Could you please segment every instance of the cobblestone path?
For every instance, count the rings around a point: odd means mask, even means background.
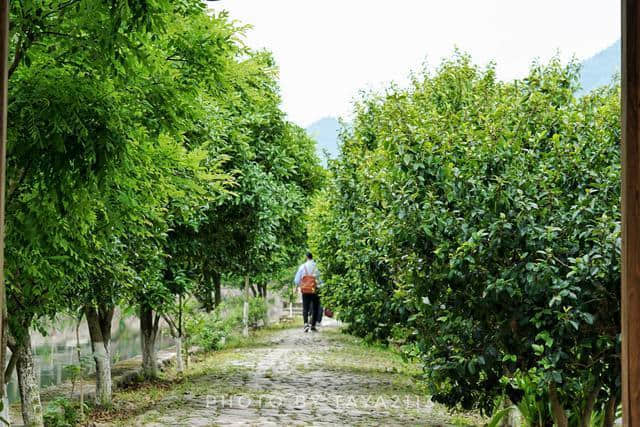
[[[154,426],[206,426],[229,425],[237,426],[348,425],[430,425],[434,426],[474,424],[467,419],[452,416],[425,398],[412,378],[403,372],[400,359],[389,359],[389,352],[353,343],[354,339],[339,332],[334,321],[316,333],[305,333],[298,328],[274,331],[265,340],[247,348],[238,348],[201,376],[197,376],[183,385],[180,391],[163,396],[151,409],[118,424]]]

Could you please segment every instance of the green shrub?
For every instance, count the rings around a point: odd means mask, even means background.
[[[267,315],[267,303],[264,298],[258,297],[249,299],[249,314],[248,316],[250,325],[258,325],[260,321],[264,321]]]
[[[228,325],[220,316],[219,311],[214,311],[210,313],[201,312],[191,313],[185,320],[185,328],[188,346],[196,346],[205,351],[217,350],[222,348],[227,337],[231,330]]]
[[[80,418],[79,403],[72,402],[65,398],[58,398],[48,404],[43,415],[44,423],[47,427],[73,427],[77,425],[82,421]]]
[[[230,297],[222,302],[215,310],[209,313],[202,312],[198,310],[188,312],[185,321],[185,327],[188,344],[199,347],[206,351],[218,350],[223,347],[228,337],[233,333],[237,333],[243,328],[243,309],[244,301],[242,297]],[[249,298],[249,325],[258,326],[260,320],[264,320],[267,312],[267,305],[263,298]]]
[[[497,398],[506,393],[516,404],[523,400],[524,385],[517,376],[534,374],[539,399],[548,404],[554,389],[569,418],[584,410],[590,392],[599,389],[597,408],[620,393],[618,356],[620,252],[620,130],[619,91],[612,87],[575,99],[578,71],[574,64],[564,67],[556,59],[546,66],[535,64],[526,78],[515,82],[499,82],[492,67],[480,70],[467,56],[459,55],[441,65],[436,73],[415,75],[411,87],[367,95],[357,104],[353,128],[344,133],[340,158],[331,164],[332,182],[310,211],[310,247],[317,256],[326,282],[323,297],[357,335],[374,339],[408,341],[404,347],[423,362],[426,379],[435,400],[452,407],[477,408],[490,412]]]
[[[202,348],[207,351],[214,350],[219,350],[224,345],[225,341],[231,330],[228,324],[225,324],[224,320],[220,319],[218,315],[215,312],[213,315],[209,316],[204,323],[203,329],[199,335],[199,343]]]

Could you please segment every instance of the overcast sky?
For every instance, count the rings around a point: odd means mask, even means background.
[[[404,84],[410,70],[418,70],[425,61],[430,65],[437,65],[443,56],[449,56],[456,46],[471,54],[475,62],[483,64],[495,59],[499,78],[510,79],[523,76],[534,58],[547,59],[559,50],[562,58],[567,59],[574,55],[581,59],[589,57],[613,43],[620,37],[620,0],[402,0],[223,0],[212,4],[214,10],[227,9],[233,18],[253,26],[247,37],[247,43],[253,48],[267,48],[273,52],[280,68],[283,107],[291,120],[305,127],[324,116],[348,116],[351,101],[359,89],[380,88],[392,81]]]

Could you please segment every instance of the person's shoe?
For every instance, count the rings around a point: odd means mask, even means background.
[[[312,328],[311,326],[311,331],[316,332],[318,331],[314,325]]]
[[[310,328],[308,324],[305,324],[304,327],[304,331],[305,333],[309,331],[309,327]]]

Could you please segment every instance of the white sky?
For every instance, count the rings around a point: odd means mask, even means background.
[[[620,0],[360,0],[223,0],[209,4],[213,10],[228,9],[232,18],[254,27],[247,36],[247,43],[254,48],[266,48],[272,51],[279,66],[284,109],[291,120],[305,127],[316,120],[326,116],[348,116],[352,99],[360,89],[385,87],[391,80],[404,84],[410,71],[419,69],[425,60],[432,66],[437,65],[441,58],[451,54],[455,46],[471,54],[476,63],[483,64],[495,59],[499,78],[509,79],[523,76],[534,58],[545,60],[558,51],[565,60],[574,55],[581,59],[589,57],[610,45],[620,37]]]

